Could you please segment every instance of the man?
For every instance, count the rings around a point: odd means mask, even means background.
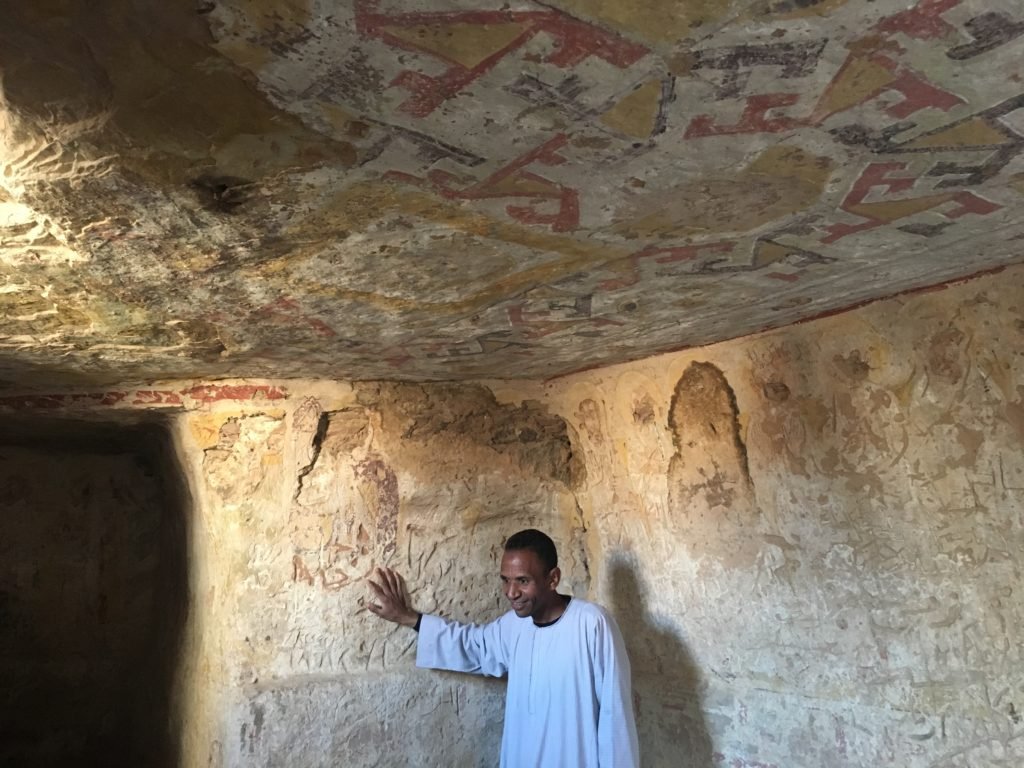
[[[508,677],[500,768],[638,768],[638,746],[631,696],[630,666],[622,638],[614,619],[599,605],[556,593],[560,578],[555,545],[545,533],[530,529],[514,534],[505,544],[500,573],[504,593],[513,609],[487,625],[466,625],[419,613],[411,607],[402,576],[387,568],[377,568],[378,581],[369,581],[376,600],[367,606],[377,616],[418,630],[416,666]]]

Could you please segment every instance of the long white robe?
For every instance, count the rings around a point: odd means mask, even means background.
[[[630,666],[620,631],[612,617],[598,605],[574,597],[560,619],[553,624],[538,628],[530,618],[519,618],[512,610],[487,625],[466,625],[428,615],[422,616],[417,647],[416,666],[481,674],[498,677],[508,675],[500,768],[637,768],[639,764],[637,737],[632,703]]]

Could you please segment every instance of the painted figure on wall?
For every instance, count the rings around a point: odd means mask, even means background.
[[[639,749],[632,702],[630,664],[619,628],[609,613],[601,606],[556,592],[560,579],[556,548],[549,536],[532,528],[512,535],[505,544],[500,573],[504,593],[512,609],[488,625],[466,625],[413,610],[403,578],[392,569],[378,568],[378,581],[369,581],[375,597],[368,609],[384,619],[413,628],[418,632],[416,664],[421,667],[509,677],[500,763],[502,768],[537,768],[541,766],[577,766],[581,768],[636,768],[639,764]]]

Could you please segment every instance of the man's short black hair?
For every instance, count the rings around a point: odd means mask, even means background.
[[[555,544],[549,536],[537,529],[525,529],[514,534],[508,538],[504,546],[505,551],[515,551],[526,550],[535,552],[548,572],[558,566],[557,552]]]

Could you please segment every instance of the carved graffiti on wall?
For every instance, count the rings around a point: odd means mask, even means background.
[[[395,554],[399,497],[397,475],[386,459],[373,447],[374,415],[363,408],[351,408],[325,413],[316,400],[309,399],[296,411],[293,421],[293,440],[296,459],[296,487],[290,514],[291,538],[293,549],[291,580],[328,591],[337,591],[363,582],[378,565],[387,564]]]

